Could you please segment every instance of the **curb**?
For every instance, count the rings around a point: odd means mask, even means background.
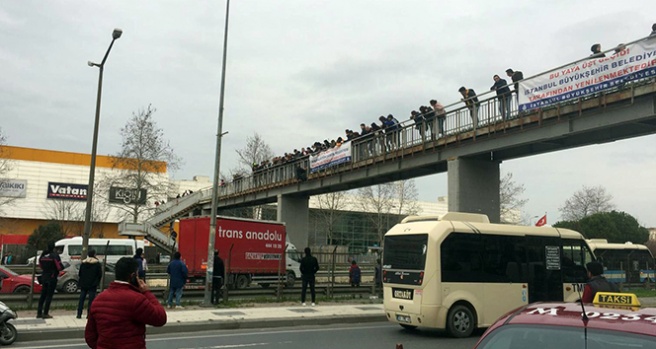
[[[155,327],[147,326],[146,335],[187,332],[196,332],[216,330],[236,330],[240,329],[293,327],[307,325],[325,325],[341,323],[353,323],[382,322],[387,320],[384,314],[376,315],[364,315],[334,316],[318,318],[284,318],[260,320],[237,319],[233,321],[212,321],[180,323],[168,323],[162,327]],[[72,328],[70,329],[42,330],[19,331],[18,335],[17,342],[27,342],[47,339],[52,340],[78,338],[84,339],[84,328]]]

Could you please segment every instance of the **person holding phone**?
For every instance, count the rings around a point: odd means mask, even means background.
[[[167,321],[166,312],[155,296],[151,293],[146,283],[138,277],[139,263],[132,257],[122,257],[115,265],[115,280],[110,284],[108,289],[98,295],[91,306],[85,330],[85,340],[91,349],[108,348],[146,348],[145,338],[146,334],[146,325],[158,327],[164,326]]]

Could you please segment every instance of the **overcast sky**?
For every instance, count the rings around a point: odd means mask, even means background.
[[[246,138],[258,132],[277,154],[343,135],[344,128],[355,128],[362,122],[374,122],[380,114],[392,113],[400,120],[408,120],[409,112],[435,98],[446,104],[458,101],[461,84],[481,92],[490,89],[493,74],[503,75],[507,67],[522,71],[526,77],[588,55],[591,44],[599,42],[604,50],[648,35],[656,18],[656,1],[540,1],[330,0],[241,0],[231,2],[225,105],[223,147],[221,166],[223,173],[237,166],[235,150],[243,147]],[[120,130],[134,112],[151,104],[157,109],[155,120],[185,164],[173,175],[177,179],[189,179],[195,175],[211,176],[214,164],[225,6],[225,1],[165,1],[161,0],[69,1],[1,0],[0,5],[0,124],[10,145],[90,153],[99,69],[88,67],[87,61],[101,61],[116,26],[125,32],[115,44],[105,68],[98,154],[112,155],[120,151]],[[655,227],[656,169],[656,135],[508,161],[501,165],[502,174],[512,172],[517,183],[525,185],[526,217],[547,215],[550,225],[560,219],[558,209],[582,185],[606,187],[618,209],[636,216],[643,225]],[[421,200],[432,201],[448,193],[445,173],[417,179]]]

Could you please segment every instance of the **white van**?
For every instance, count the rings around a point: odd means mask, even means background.
[[[142,240],[122,239],[89,239],[89,249],[95,249],[97,257],[101,260],[107,257],[107,263],[115,264],[121,257],[133,257],[137,248],[144,248],[144,243]],[[62,239],[55,243],[55,247],[59,252],[62,262],[80,261],[83,237],[77,237]]]

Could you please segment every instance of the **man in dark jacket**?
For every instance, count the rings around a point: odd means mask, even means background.
[[[165,325],[167,321],[166,312],[157,299],[150,291],[145,282],[137,277],[138,273],[138,263],[134,258],[122,257],[116,264],[115,272],[116,280],[110,284],[108,289],[98,295],[91,307],[85,330],[85,339],[90,348],[97,349],[119,348],[126,349],[146,349],[145,339],[146,335],[146,325],[160,327]]]
[[[88,293],[89,296],[87,315],[88,318],[89,311],[96,295],[96,291],[102,277],[102,268],[98,259],[97,260],[95,250],[91,249],[88,252],[88,258],[82,261],[79,270],[79,278],[78,285],[81,291],[77,310],[77,318],[80,319],[83,311],[85,300]]]
[[[470,111],[470,115],[472,119],[473,130],[477,129],[478,123],[478,111],[480,103],[474,90],[472,89],[468,89],[463,86],[459,89],[459,91],[463,97],[462,100]]]
[[[186,265],[181,260],[181,256],[180,252],[175,252],[172,260],[167,267],[167,272],[170,276],[170,289],[169,296],[167,302],[167,307],[170,308],[172,307],[173,298],[175,294],[176,308],[183,308],[181,305],[181,299],[183,288],[186,283],[187,278],[188,274],[188,269]]]
[[[214,252],[213,274],[212,286],[211,303],[213,304],[217,304],[219,300],[220,296],[220,291],[222,286],[224,282],[225,272],[225,268],[223,260],[220,258],[218,250]]]
[[[604,277],[602,276],[603,272],[603,267],[601,263],[594,261],[586,264],[589,279],[586,285],[585,285],[581,301],[583,303],[592,303],[597,292],[619,292],[619,288],[614,284],[610,282]]]
[[[507,76],[510,77],[514,84],[514,93],[517,94],[519,93],[519,81],[523,80],[524,79],[523,74],[521,71],[513,71],[515,70],[509,68],[506,71]]]
[[[43,251],[39,260],[39,265],[42,270],[42,274],[39,278],[42,288],[41,295],[40,295],[36,317],[46,319],[52,318],[52,316],[48,314],[53,295],[55,290],[59,273],[63,268],[60,257],[56,251],[54,242],[50,242],[47,248]]]
[[[510,117],[511,92],[505,79],[501,79],[498,75],[494,75],[493,79],[495,82],[490,89],[496,91],[497,96],[499,104],[499,111],[502,116],[507,121]]]
[[[306,305],[306,296],[308,284],[310,286],[311,294],[312,306],[315,306],[316,301],[315,286],[315,274],[319,269],[319,265],[317,259],[311,255],[311,250],[308,246],[304,250],[306,256],[302,258],[300,264],[300,268],[302,279],[302,294],[301,298],[303,307]]]
[[[137,248],[135,254],[133,258],[138,261],[139,269],[138,273],[138,277],[142,279],[143,280],[145,280],[145,272],[146,272],[145,268],[145,264],[143,254],[143,249],[141,248]]]

